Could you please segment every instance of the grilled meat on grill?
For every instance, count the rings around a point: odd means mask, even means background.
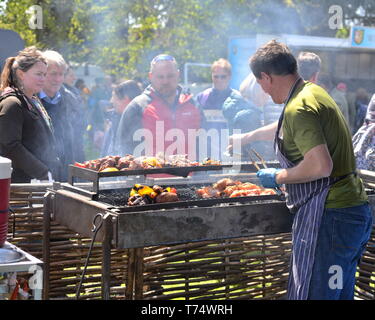
[[[154,185],[152,188],[154,191],[155,192],[158,194],[161,194],[162,193],[164,189],[161,187],[157,185]]]
[[[173,202],[179,201],[178,195],[172,192],[162,192],[162,193],[156,196],[155,201],[156,203]]]
[[[220,161],[211,159],[212,158],[206,158],[202,163],[202,165],[220,165],[221,163]]]
[[[239,181],[234,181],[228,178],[225,178],[220,180],[213,185],[213,188],[216,189],[221,192],[225,190],[227,186],[232,186],[237,185],[242,183]]]
[[[118,161],[121,158],[118,156],[108,156],[104,158],[103,159],[100,166],[99,171],[103,171],[105,169],[111,167],[115,167],[116,169]]]
[[[234,181],[230,179],[226,178],[220,180],[211,187],[211,186],[206,187],[196,190],[197,195],[203,198],[209,198],[230,197],[230,198],[243,196],[268,195],[272,195],[276,194],[276,191],[272,189],[265,189],[261,187],[249,182],[243,183],[239,181]]]
[[[200,164],[198,162],[194,162],[188,159],[187,156],[188,155],[170,155],[167,162],[169,166],[176,167],[181,167],[196,166]]]
[[[178,195],[176,193],[176,189],[168,187],[164,189],[158,185],[154,185],[151,189],[151,187],[138,184],[135,184],[130,193],[130,196],[128,200],[128,204],[129,206],[150,204],[155,203],[172,202],[179,201]]]
[[[150,204],[154,202],[152,198],[151,197],[147,195],[144,196],[137,194],[133,196],[131,196],[128,200],[128,204],[129,206],[144,205]]]
[[[118,170],[127,169],[132,161],[134,161],[134,157],[131,155],[127,155],[125,156],[120,158],[117,163]]]
[[[107,168],[112,167],[116,168],[121,171],[127,170],[150,169],[154,168],[171,167],[188,167],[201,165],[197,162],[191,161],[187,158],[187,155],[172,155],[165,159],[163,155],[158,155],[155,157],[151,157],[143,156],[135,158],[131,155],[128,154],[123,157],[117,156],[106,156],[106,157],[93,160],[89,160],[82,163],[75,163],[75,167],[76,166],[93,170],[101,172],[103,170]],[[220,165],[220,161],[207,160],[202,163],[202,165]]]
[[[198,196],[205,199],[210,198],[215,198],[213,197],[219,198],[223,194],[216,189],[211,186],[208,186],[197,190],[196,192]]]
[[[101,161],[99,160],[93,160],[91,161],[86,161],[85,163],[85,167],[92,170],[98,171],[101,165]]]

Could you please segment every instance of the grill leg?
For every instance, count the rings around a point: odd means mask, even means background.
[[[102,245],[102,254],[103,258],[102,263],[102,300],[110,300],[110,291],[111,269],[111,251],[112,229],[112,223],[110,215],[106,215],[103,220],[104,234]]]

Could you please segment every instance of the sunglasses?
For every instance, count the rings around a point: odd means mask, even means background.
[[[175,61],[175,58],[173,56],[165,54],[161,54],[153,58],[152,63],[155,63],[159,61]]]
[[[229,76],[227,75],[213,75],[213,78],[216,79],[225,79]]]

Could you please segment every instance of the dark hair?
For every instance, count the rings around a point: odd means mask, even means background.
[[[285,44],[277,42],[276,40],[272,40],[263,46],[258,49],[255,53],[250,59],[250,67],[252,71],[256,78],[261,78],[261,71],[267,74],[282,75],[295,74],[297,71],[297,63],[295,58],[289,49]]]
[[[320,71],[321,61],[320,57],[316,54],[312,52],[300,52],[297,59],[298,69],[298,71],[301,76],[304,80],[308,80],[311,79],[314,74]]]
[[[141,94],[141,90],[137,82],[133,80],[127,80],[115,86],[113,90],[117,97],[121,99],[125,98],[125,96],[129,97],[131,101],[132,100],[137,96]]]
[[[78,79],[77,79],[74,86],[79,89],[81,89],[82,86],[85,85],[84,80],[80,78]]]
[[[47,63],[41,52],[34,46],[29,47],[19,52],[19,54],[15,57],[11,57],[7,58],[3,70],[1,74],[1,81],[0,90],[3,90],[7,87],[11,87],[15,88],[20,89],[20,84],[17,78],[16,72],[18,69],[24,72],[26,72],[34,66],[38,62],[44,62],[47,66]]]

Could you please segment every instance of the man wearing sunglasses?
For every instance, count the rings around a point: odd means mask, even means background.
[[[149,75],[150,85],[146,88],[142,94],[131,101],[123,113],[118,127],[116,143],[118,153],[123,155],[126,154],[155,156],[160,152],[167,156],[173,154],[187,154],[195,160],[196,156],[194,144],[189,144],[189,135],[192,131],[200,129],[204,117],[194,103],[192,96],[182,93],[182,88],[178,85],[180,74],[175,58],[166,54],[160,54],[151,61]],[[189,147],[194,149],[189,151]]]
[[[220,159],[227,141],[220,141],[222,136],[221,130],[229,129],[229,134],[232,134],[234,129],[242,130],[243,133],[261,126],[260,121],[259,114],[251,104],[245,100],[237,90],[230,88],[229,84],[231,79],[231,64],[225,59],[221,58],[211,64],[211,69],[212,87],[205,90],[197,95],[196,99],[197,103],[204,113],[206,120],[205,129],[210,130],[218,134],[219,144],[211,144],[209,150],[209,156]]]
[[[232,89],[228,86],[231,78],[231,67],[230,62],[226,60],[221,58],[213,63],[211,67],[212,87],[205,90],[197,95],[196,99],[202,109],[207,110],[221,110],[224,102],[228,96],[232,93]]]

